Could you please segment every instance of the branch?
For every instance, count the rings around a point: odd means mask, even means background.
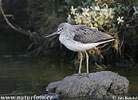
[[[0,9],[1,13],[3,16],[8,25],[15,30],[18,31],[16,27],[11,24],[8,19],[3,10],[2,5],[2,0],[0,0]]]
[[[36,32],[31,32],[24,29],[20,27],[16,27],[9,21],[7,17],[9,17],[8,14],[6,15],[3,9],[2,4],[2,0],[0,0],[0,9],[1,13],[3,16],[7,24],[13,29],[24,34],[29,36],[31,40],[35,42],[37,45],[38,43],[40,39],[40,38]]]

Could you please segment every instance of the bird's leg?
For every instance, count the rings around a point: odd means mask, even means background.
[[[80,53],[80,62],[79,69],[79,73],[81,73],[82,63],[82,58],[83,60],[82,56],[83,58],[82,52],[78,52]]]
[[[85,50],[86,58],[86,68],[88,74],[89,72],[89,56],[87,52]]]

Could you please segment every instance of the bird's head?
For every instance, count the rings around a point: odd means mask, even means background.
[[[62,31],[68,28],[70,24],[68,23],[61,23],[58,27],[56,32],[53,33],[44,37],[45,38],[55,35],[63,33]]]

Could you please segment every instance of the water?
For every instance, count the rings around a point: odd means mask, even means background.
[[[0,77],[0,93],[3,94],[18,95],[18,94],[22,95],[26,94],[27,95],[39,94],[46,93],[45,90],[45,88],[50,82],[55,81],[62,79],[67,75],[71,74],[72,71],[70,67],[69,66],[64,64],[64,65],[60,62],[56,63],[47,59],[38,58],[38,59],[27,58],[13,57],[15,58],[4,59],[0,61],[0,72],[1,70]]]
[[[21,56],[21,54],[25,54],[26,47],[26,43],[25,45],[21,45],[18,40],[20,39],[18,35],[18,37],[14,37],[10,36],[8,38],[5,34],[0,40],[0,95],[39,95],[44,94],[46,93],[45,88],[50,82],[57,81],[63,79],[65,76],[77,73],[78,70],[77,69],[73,64],[66,63],[61,60],[56,61],[56,60],[51,59],[47,58],[33,58],[25,56]],[[112,65],[114,67],[108,67],[107,70],[110,70],[118,73],[123,76],[127,77],[127,78],[130,82],[130,87],[128,95],[133,96],[138,96],[138,68],[128,68],[124,66],[125,67],[120,68],[116,66]],[[91,71],[93,68],[93,66],[89,66],[92,68]],[[77,100],[75,99],[69,99],[72,100]]]

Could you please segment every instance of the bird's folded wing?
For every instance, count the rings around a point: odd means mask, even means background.
[[[107,34],[96,30],[84,25],[80,25],[80,26],[76,28],[73,32],[75,32],[74,40],[82,43],[95,43],[109,40],[113,39],[113,37]]]

